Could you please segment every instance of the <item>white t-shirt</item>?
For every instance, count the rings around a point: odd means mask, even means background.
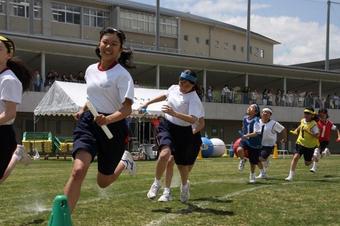
[[[12,70],[8,69],[3,71],[0,75],[0,113],[4,112],[5,110],[5,102],[3,101],[8,101],[20,104],[22,100],[22,92],[23,88],[21,83]],[[10,125],[14,123],[14,119],[11,120],[5,123],[2,124],[4,125]]]
[[[98,63],[89,66],[86,71],[85,76],[87,87],[87,97],[92,103],[98,112],[103,113],[110,114],[115,112],[120,109],[123,105],[122,104],[126,98],[133,101],[134,97],[134,86],[133,81],[129,72],[119,64],[116,65],[112,68],[106,71],[102,71],[98,69]]]
[[[198,119],[205,116],[203,105],[196,92],[195,91],[188,93],[185,94],[180,92],[179,87],[179,85],[172,85],[168,90],[167,95],[166,93],[167,99],[167,105],[169,105],[174,111],[189,115],[196,116]],[[178,118],[172,116],[168,114],[165,114],[165,118],[171,122],[177,125],[182,126],[190,126],[191,124]]]
[[[269,122],[265,123],[262,122],[262,119],[260,119],[260,128],[261,126],[261,129],[264,124],[262,139],[262,146],[274,146],[277,140],[277,133],[280,133],[286,128],[279,123],[274,120],[270,120]]]

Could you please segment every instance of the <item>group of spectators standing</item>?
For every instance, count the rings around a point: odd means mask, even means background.
[[[44,91],[48,91],[49,87],[50,88],[54,81],[63,81],[72,82],[85,83],[84,76],[84,72],[80,71],[76,74],[59,73],[55,71],[51,71],[47,73],[46,77],[44,80],[43,78],[38,70],[33,71],[33,80],[31,90],[37,92]]]
[[[332,96],[330,94],[325,97],[320,98],[312,92],[300,91],[296,91],[290,90],[285,93],[279,89],[274,92],[272,89],[268,89],[266,88],[261,92],[256,89],[252,90],[248,87],[242,89],[239,87],[232,88],[225,84],[220,92],[215,92],[212,86],[208,86],[207,90],[205,93],[205,101],[208,102],[233,103],[238,104],[253,104],[255,103],[260,105],[277,106],[302,107],[312,106],[318,108],[340,109],[340,98],[335,92]]]

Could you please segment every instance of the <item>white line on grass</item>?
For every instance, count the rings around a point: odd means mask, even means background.
[[[299,184],[303,184],[309,182],[307,181],[294,181],[290,182],[284,182],[280,184],[274,184],[262,185],[254,187],[241,190],[227,194],[226,195],[221,197],[217,197],[217,199],[222,200],[228,199],[235,196],[238,196],[244,193],[255,191],[259,189],[276,186],[277,185],[282,185]],[[170,213],[163,216],[157,220],[153,220],[144,226],[159,226],[168,221],[177,218],[180,214],[176,214]],[[200,201],[202,202],[195,203],[195,205],[201,208],[209,204],[209,201]],[[209,181],[205,183],[215,183],[221,182],[218,180],[209,180]],[[327,180],[333,180],[340,179],[337,177],[335,178],[324,178]],[[205,184],[201,182],[200,182],[198,183],[201,184]]]

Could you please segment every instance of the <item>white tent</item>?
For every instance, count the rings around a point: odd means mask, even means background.
[[[85,104],[87,95],[86,92],[86,84],[56,81],[45,95],[37,106],[34,111],[34,116],[42,116],[46,115],[51,116],[67,116],[71,115],[79,110]],[[166,93],[166,90],[153,89],[141,88],[135,88],[135,94],[134,103],[132,107],[133,112],[133,116],[138,117],[157,116],[162,114],[161,110],[161,106],[165,104],[165,102],[161,102],[149,105],[147,110],[148,114],[138,114],[138,108],[145,102],[155,97]]]

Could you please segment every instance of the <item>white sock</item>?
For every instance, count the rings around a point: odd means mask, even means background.
[[[164,193],[170,193],[171,192],[170,188],[166,187],[164,189]]]
[[[295,172],[291,170],[290,169],[289,176],[289,177],[293,177],[295,174]]]
[[[317,164],[314,160],[313,162],[313,166],[311,167],[315,169],[317,165]]]
[[[264,169],[260,169],[260,174],[265,174],[265,170]]]
[[[159,186],[161,183],[161,181],[156,178],[155,178],[154,182],[158,184]]]
[[[188,185],[188,183],[184,184],[182,184],[182,187],[183,189],[187,189]]]

